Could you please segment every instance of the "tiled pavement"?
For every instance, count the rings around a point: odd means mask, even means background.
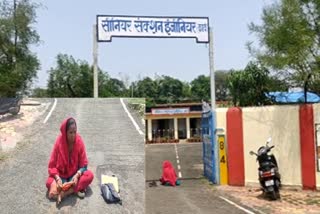
[[[242,187],[222,186],[218,186],[217,190],[222,192],[228,196],[234,201],[255,209],[256,213],[263,213],[267,214],[271,213],[288,214],[286,213],[294,214],[298,213],[313,214],[320,214],[320,191],[304,191],[296,189],[292,189],[284,188],[280,190],[281,198],[280,200],[274,201],[269,200],[262,195],[262,191],[257,187]]]

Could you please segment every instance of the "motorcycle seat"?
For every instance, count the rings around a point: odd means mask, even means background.
[[[260,165],[259,170],[268,169],[269,170],[274,167],[276,167],[274,163],[270,162],[262,162]]]

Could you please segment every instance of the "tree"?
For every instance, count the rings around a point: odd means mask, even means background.
[[[151,98],[155,98],[158,96],[157,85],[156,81],[154,81],[150,78],[149,77],[145,77],[144,79],[138,81],[134,90],[136,97]]]
[[[268,98],[266,97],[266,93],[270,91],[268,91],[269,76],[268,77],[269,72],[265,67],[260,66],[256,63],[250,62],[243,71],[241,70],[235,71],[231,71],[228,77],[228,87],[231,94],[233,103],[236,107],[237,105],[242,106],[257,106],[264,105],[270,103]]]
[[[47,90],[42,88],[36,88],[32,90],[32,92],[31,96],[34,97],[39,98],[43,98],[48,97]]]
[[[182,82],[183,86],[182,95],[182,99],[186,100],[190,100],[191,96],[191,87],[189,83],[187,82]]]
[[[228,92],[228,85],[227,81],[228,73],[227,71],[216,71],[215,74],[215,86],[216,100],[221,101],[226,101],[228,97],[229,93]]]
[[[103,86],[102,97],[121,97],[128,96],[128,90],[127,90],[125,85],[124,82],[115,78],[109,78]]]
[[[72,56],[64,54],[58,54],[56,58],[56,67],[49,70],[49,75],[48,88],[47,92],[49,96],[54,97],[93,97],[93,67],[89,65],[86,61],[78,60],[74,59]],[[98,69],[98,85],[99,97],[121,97],[128,96],[128,91],[122,81],[115,78],[109,77],[108,73]]]
[[[93,93],[93,79],[92,70],[88,63],[84,61],[76,60],[71,56],[64,54],[58,54],[56,58],[56,62],[57,66],[49,70],[48,95],[52,97],[92,97]]]
[[[176,102],[183,97],[183,84],[180,80],[167,76],[162,76],[158,81],[158,92],[159,96],[158,100],[161,100],[161,102],[165,102],[170,103]]]
[[[320,59],[319,55],[320,47],[320,1],[316,0],[281,0],[263,9],[262,18],[262,25],[257,25],[252,23],[249,27],[250,31],[254,33],[258,36],[260,45],[264,50],[258,50],[254,48],[249,44],[249,51],[254,56],[264,65],[280,73],[285,78],[287,78],[292,85],[298,87],[304,87],[306,92],[308,87],[319,93],[320,89],[318,86],[320,74]]]
[[[36,56],[30,51],[29,46],[39,44],[39,34],[31,27],[36,21],[36,10],[39,6],[39,4],[35,4],[28,0],[13,1],[13,3],[6,0],[0,1],[0,79],[0,96],[4,96],[11,97],[16,96],[17,92],[24,92],[28,87],[34,78],[36,78],[39,67],[39,62]]]
[[[191,82],[191,90],[192,96],[194,99],[199,101],[204,100],[211,100],[210,77],[208,76],[203,75],[199,75],[198,77]],[[220,70],[222,71],[215,71],[215,90],[216,100],[223,101],[227,100],[228,96],[228,92],[227,81],[228,71],[224,71]]]
[[[267,87],[268,91],[273,92],[280,91],[284,92],[282,91],[288,91],[289,87],[288,82],[287,84],[286,80],[281,79],[277,76],[270,76],[269,74],[269,78],[267,83]]]
[[[191,87],[191,90],[192,98],[199,101],[204,100],[208,100],[211,98],[210,87],[210,76],[200,75],[190,83]]]

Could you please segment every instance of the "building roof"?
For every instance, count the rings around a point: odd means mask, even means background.
[[[157,104],[153,107],[173,107],[188,106],[198,106],[203,104],[201,103],[197,102],[199,103],[179,103],[163,104]]]

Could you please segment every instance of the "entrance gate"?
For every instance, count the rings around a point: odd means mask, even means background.
[[[216,152],[215,127],[215,87],[213,63],[213,34],[211,29],[209,26],[209,17],[170,17],[148,16],[127,16],[105,15],[97,15],[96,23],[93,27],[93,67],[94,97],[98,98],[98,42],[111,42],[113,37],[127,37],[158,38],[195,38],[197,43],[209,43],[210,82],[211,96],[211,103],[212,111],[210,110],[203,114],[202,132],[203,142],[203,149],[204,171],[205,176],[213,183],[218,183],[219,177],[216,175],[218,170],[215,167]]]
[[[215,120],[214,115],[211,110],[202,114],[202,130],[203,152],[203,156],[204,172],[204,176],[210,181],[215,184],[219,183],[218,182],[217,171],[217,165],[215,160],[216,154],[216,146],[214,120]]]

